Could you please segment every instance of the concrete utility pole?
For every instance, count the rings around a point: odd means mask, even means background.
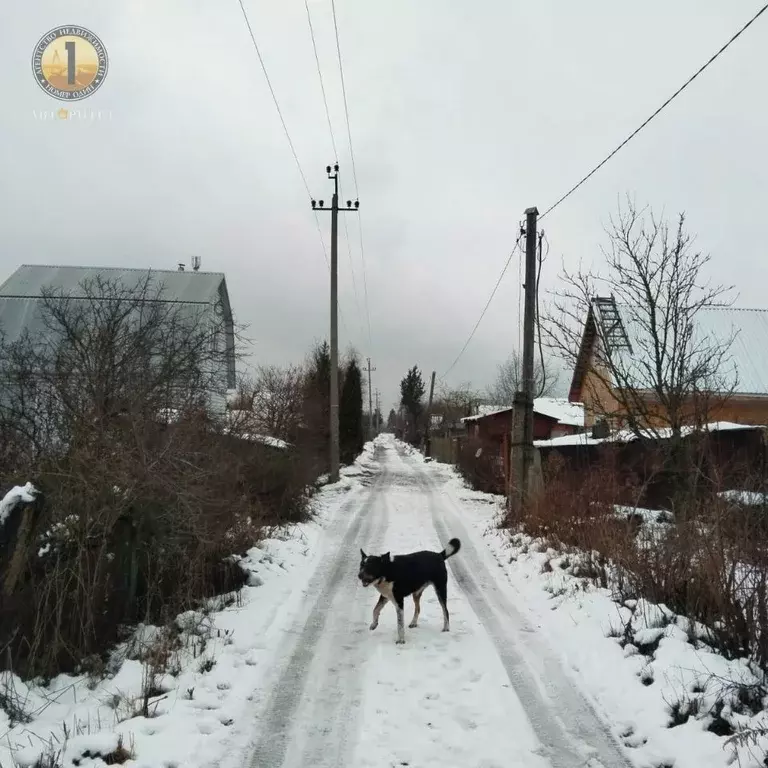
[[[373,439],[374,435],[373,427],[374,421],[373,406],[372,383],[371,372],[376,370],[375,366],[372,369],[370,358],[367,358],[368,368],[368,380],[369,402],[369,439]]]
[[[330,386],[330,483],[337,482],[339,478],[340,450],[339,443],[338,329],[338,212],[356,212],[359,208],[359,201],[347,201],[347,209],[340,209],[338,202],[339,178],[339,165],[335,164],[332,169],[330,165],[326,167],[327,177],[335,182],[331,208],[324,207],[324,201],[311,200],[313,210],[331,211],[331,280],[330,337],[331,377]]]
[[[430,441],[431,419],[431,414],[436,373],[434,370],[431,375],[431,380],[429,396],[425,429],[425,456],[428,457],[431,455],[430,450],[431,450]]]
[[[535,206],[526,210],[526,227],[524,317],[523,335],[522,390],[516,393],[514,404],[510,466],[514,480],[511,484],[511,492],[510,503],[518,514],[521,514],[530,498],[531,486],[531,471],[534,460],[533,433],[534,361],[536,306],[536,256],[538,211]]]

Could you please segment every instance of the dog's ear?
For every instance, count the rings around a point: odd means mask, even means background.
[[[391,562],[391,557],[390,552],[387,552],[382,555],[382,560],[384,560],[386,562]]]
[[[361,548],[360,551],[362,560],[365,560],[367,557],[366,553]]]

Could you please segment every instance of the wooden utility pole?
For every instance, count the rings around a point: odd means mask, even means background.
[[[377,369],[371,366],[371,362],[370,358],[367,358],[368,368],[368,380],[369,402],[369,439],[373,439],[374,435],[373,427],[374,421],[372,387],[372,382],[371,373]]]
[[[510,504],[520,516],[530,499],[531,483],[531,471],[534,460],[533,430],[534,370],[535,326],[536,316],[536,256],[538,211],[536,206],[525,210],[526,218],[525,278],[522,377],[522,388],[515,396],[513,412],[512,441],[510,463],[512,475],[510,486]]]
[[[338,202],[339,180],[339,165],[335,164],[332,169],[330,165],[326,167],[327,177],[335,182],[331,207],[324,207],[324,201],[311,201],[312,209],[331,212],[331,267],[330,348],[331,365],[330,386],[330,483],[337,482],[339,478],[340,450],[339,441],[339,407],[338,334],[338,215],[340,211],[345,212],[358,211],[359,201],[347,201],[347,209],[340,209]]]
[[[431,455],[430,450],[431,450],[430,441],[431,417],[436,372],[434,370],[431,375],[431,380],[429,396],[425,429],[425,456],[428,457]]]

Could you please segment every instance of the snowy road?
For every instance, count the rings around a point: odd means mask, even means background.
[[[377,440],[374,467],[364,492],[353,497],[340,511],[326,538],[322,556],[282,643],[282,650],[256,718],[257,729],[246,765],[250,768],[388,767],[525,768],[614,768],[628,765],[610,735],[563,670],[558,658],[515,604],[515,594],[479,536],[462,522],[459,504],[439,486],[440,470],[409,454],[400,444],[386,438]],[[425,548],[438,550],[454,535],[462,540],[462,551],[449,561],[448,607],[451,613],[451,633],[443,633],[439,605],[432,589],[424,594],[419,628],[406,630],[406,646],[395,646],[396,620],[394,608],[386,606],[377,631],[367,629],[378,593],[357,584],[359,550],[400,553]],[[406,599],[406,622],[410,621],[413,603]]]

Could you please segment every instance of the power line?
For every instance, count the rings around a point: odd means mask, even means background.
[[[335,0],[331,0],[331,5],[335,36],[345,116],[353,175],[353,180],[356,198],[359,198],[359,191],[354,150],[350,124],[348,103],[343,66],[343,60],[341,52],[339,31],[335,4]],[[370,311],[367,286],[367,276],[362,219],[362,215],[358,215],[358,220],[362,266],[363,270],[364,294],[369,340],[369,348],[373,347],[372,342],[370,318]]]
[[[335,160],[338,161],[338,155],[327,98],[326,92],[324,84],[314,32],[308,0],[305,0],[305,5],[311,38],[323,100],[333,152]]]
[[[335,4],[335,0],[331,0],[331,4],[339,68],[347,131],[349,144],[353,174],[353,180],[355,188],[355,195],[359,198],[358,184],[355,159],[350,125],[348,103],[344,75],[342,54],[341,53],[339,32]]]
[[[339,157],[330,112],[316,41],[308,0],[305,0],[305,6],[318,77],[320,86],[331,144],[334,156],[337,162]],[[362,332],[362,317],[352,256],[346,217],[344,223],[352,280],[356,308],[361,321],[361,335],[364,339],[364,332]],[[327,252],[323,243],[326,259],[328,263]],[[318,229],[320,227],[318,219]],[[317,212],[315,216],[317,221]],[[330,262],[328,265],[330,270]]]
[[[238,0],[247,29],[260,64],[288,143],[294,160],[308,196],[311,201],[312,197],[307,180],[291,137],[264,61],[242,0]],[[314,216],[325,260],[330,272],[330,263],[318,216],[315,211]],[[350,335],[340,307],[339,310],[342,323],[348,336]]]
[[[467,348],[486,313],[512,260],[519,248],[520,240],[519,235],[516,243],[505,264],[490,296],[481,314],[464,345],[454,360],[445,372],[439,377],[442,381],[448,375],[458,362]]]
[[[238,0],[248,31],[258,58],[280,120],[298,170],[309,198],[312,197],[308,183],[300,162],[288,129],[281,109],[269,76],[257,42],[242,0]]]
[[[580,187],[615,155],[644,128],[700,75],[707,68],[768,9],[767,3],[703,65],[676,91],[657,109],[635,130],[583,178],[550,207],[539,217],[539,221],[563,202]]]
[[[364,339],[364,335],[362,319],[362,313],[360,309],[360,305],[356,279],[352,255],[351,245],[346,217],[344,217],[344,222],[345,238],[347,245],[348,254],[352,279],[353,289],[357,311],[360,322],[361,337]]]
[[[737,39],[768,9],[767,3],[745,24],[676,91],[635,130],[583,178],[543,213],[538,220],[540,221],[557,207],[579,188],[613,157],[698,77],[705,70]],[[457,357],[440,379],[447,375],[454,367],[471,341],[491,302],[515,252],[514,249],[503,269],[487,303],[471,334]],[[518,240],[516,248],[520,245]]]

